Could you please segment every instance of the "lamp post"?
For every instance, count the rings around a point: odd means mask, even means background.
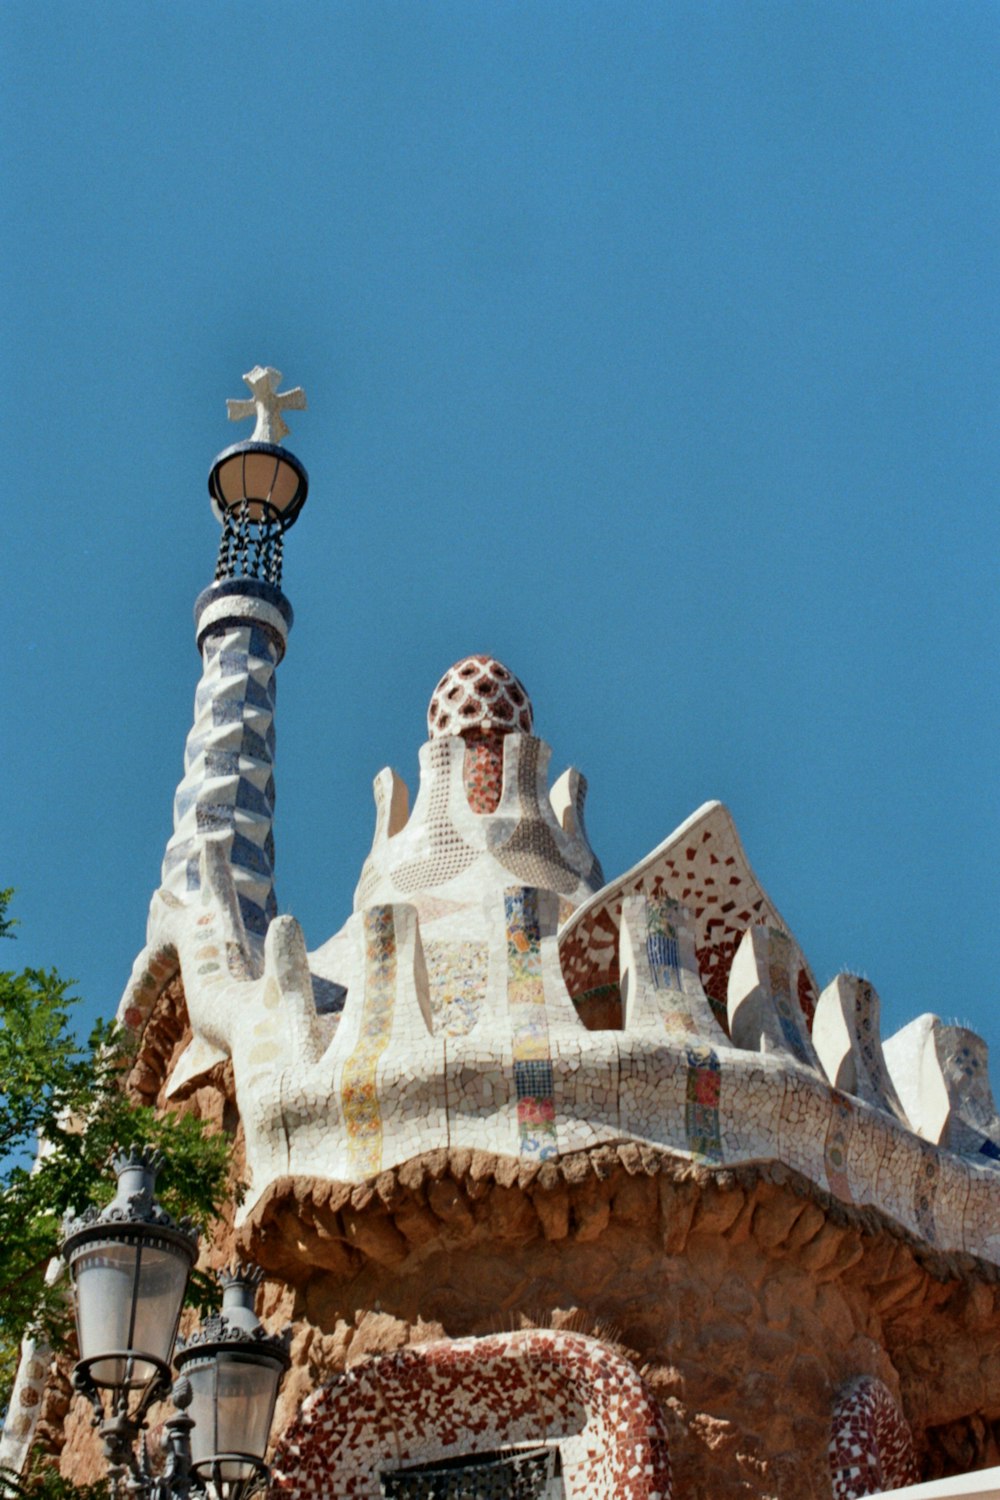
[[[175,1362],[182,1375],[172,1387],[171,1366],[184,1294],[197,1251],[197,1232],[187,1220],[176,1223],[154,1199],[155,1177],[164,1160],[159,1154],[134,1147],[116,1159],[117,1193],[106,1209],[92,1208],[66,1225],[62,1251],[73,1281],[80,1358],[74,1370],[74,1386],[91,1401],[104,1448],[113,1494],[126,1490],[149,1500],[183,1500],[192,1493],[214,1492],[218,1500],[239,1500],[268,1481],[264,1457],[280,1379],[289,1363],[286,1337],[268,1335],[255,1317],[252,1301],[262,1275],[254,1268],[239,1266],[223,1277],[223,1308],[180,1346]],[[165,1421],[167,1458],[162,1476],[153,1475],[144,1443],[137,1456],[136,1444],[152,1405],[172,1394],[177,1411]]]

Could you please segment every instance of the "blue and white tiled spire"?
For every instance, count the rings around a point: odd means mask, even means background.
[[[199,888],[202,851],[212,843],[229,867],[245,930],[250,939],[262,940],[277,910],[273,882],[274,734],[275,672],[285,650],[293,613],[280,588],[283,537],[300,512],[308,491],[308,476],[299,461],[280,446],[288,430],[281,412],[306,409],[304,390],[278,391],[282,374],[271,366],[257,366],[244,376],[253,399],[227,402],[230,420],[257,419],[252,438],[223,450],[212,465],[208,486],[214,510],[223,527],[215,582],[198,597],[195,607],[197,642],[203,661],[203,677],[196,693],[194,723],[185,745],[185,773],[174,800],[174,828],[162,866],[162,887],[183,903]]]
[[[277,587],[250,576],[218,580],[198,597],[195,609],[198,645],[203,657],[203,674],[195,698],[194,722],[185,747],[185,773],[174,800],[174,832],[167,846],[162,873],[162,884],[183,901],[199,886],[199,855],[206,840],[225,844],[247,934],[261,938],[276,910],[273,877],[274,742],[275,670],[284,653],[292,616],[291,606]]]

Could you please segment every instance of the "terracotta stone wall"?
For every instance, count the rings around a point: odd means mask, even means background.
[[[1000,1419],[987,1420],[979,1415],[974,1415],[942,1426],[928,1428],[925,1434],[926,1454],[924,1466],[924,1478],[931,1479],[1000,1466]]]
[[[798,1500],[831,1495],[829,1444],[837,1393],[860,1374],[883,1381],[913,1428],[918,1454],[934,1447],[932,1430],[959,1408],[991,1421],[1000,1415],[1000,1388],[994,1374],[1000,1349],[1000,1299],[991,1271],[928,1257],[886,1225],[810,1196],[789,1176],[710,1174],[628,1145],[551,1163],[526,1174],[508,1160],[438,1152],[359,1190],[297,1181],[275,1193],[239,1239],[261,1262],[297,1283],[295,1365],[281,1402],[283,1421],[316,1386],[371,1355],[444,1336],[456,1338],[520,1326],[568,1327],[599,1334],[639,1368],[662,1405],[669,1433],[677,1496],[777,1496]]]

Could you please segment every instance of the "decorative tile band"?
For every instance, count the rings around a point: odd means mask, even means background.
[[[704,1003],[704,996],[689,934],[683,927],[688,917],[683,908],[672,899],[662,896],[647,899],[643,902],[646,956],[653,987],[665,997],[660,1003],[660,1015],[668,1036],[680,1039],[687,1037],[707,1040],[695,1012],[700,1008],[692,993],[697,992],[697,1001]]]
[[[490,814],[496,811],[500,803],[503,784],[503,735],[499,733],[481,735],[466,740],[463,767],[463,783],[470,808],[477,814]]]
[[[537,890],[531,887],[511,887],[504,892],[507,939],[508,982],[507,993],[512,1036],[518,1123],[521,1155],[544,1160],[557,1154],[553,1077],[544,992]]]
[[[448,808],[453,737],[433,740],[428,747],[426,773],[430,780],[426,828],[426,841],[418,855],[392,868],[392,880],[395,887],[408,895],[425,891],[451,880],[469,868],[477,859],[479,851],[467,844],[452,822]]]
[[[793,1056],[805,1066],[814,1066],[814,1060],[803,1041],[802,1032],[804,1024],[797,996],[793,1001],[791,986],[792,943],[784,932],[771,928],[769,932],[769,965],[768,974],[775,1010],[783,1038]]]
[[[681,990],[680,956],[676,926],[668,919],[666,902],[649,900],[647,904],[647,956],[654,983],[657,989]]]
[[[940,1178],[940,1160],[936,1149],[928,1143],[921,1143],[921,1159],[914,1187],[913,1211],[918,1232],[932,1245],[937,1244],[937,1236],[934,1210]]]
[[[376,1084],[377,1064],[389,1041],[393,1017],[396,988],[397,957],[393,909],[391,905],[378,905],[366,909],[363,917],[366,948],[366,982],[359,1036],[353,1051],[344,1066],[342,1080],[343,1114],[352,1169],[360,1176],[374,1175],[382,1169],[382,1119]]]
[[[847,1173],[848,1148],[855,1118],[855,1111],[849,1098],[838,1091],[832,1091],[830,1117],[824,1148],[824,1166],[828,1185],[831,1192],[842,1201],[850,1203],[854,1201]]]
[[[629,932],[632,951],[644,940],[647,975],[643,979],[641,961],[631,981],[636,987],[638,1004],[642,1004],[643,987],[651,982],[656,998],[653,1012],[670,1042],[683,1048],[687,1066],[685,1085],[685,1145],[697,1161],[722,1162],[723,1156],[720,1124],[721,1060],[709,1039],[716,1030],[694,957],[694,945],[685,908],[670,897],[625,898],[621,916],[623,931]]]
[[[709,1046],[689,1046],[686,1050],[688,1063],[685,1124],[688,1147],[696,1158],[716,1162],[723,1160],[719,1120],[719,1109],[721,1090],[721,1065],[717,1053]]]

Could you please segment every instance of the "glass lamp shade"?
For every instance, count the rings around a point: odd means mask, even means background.
[[[279,1383],[287,1362],[258,1350],[217,1348],[198,1352],[178,1362],[191,1386],[192,1397],[189,1412],[195,1423],[191,1435],[193,1464],[202,1474],[212,1473],[217,1479],[233,1483],[251,1478],[260,1471],[269,1438]]]
[[[277,521],[283,530],[291,526],[304,505],[308,491],[308,477],[304,468],[294,456],[276,444],[246,442],[229,447],[216,459],[209,476],[209,491],[217,519],[222,520],[226,511],[246,505],[249,520],[257,524],[263,520]]]
[[[136,1226],[104,1227],[104,1232],[73,1249],[70,1260],[76,1295],[76,1314],[80,1359],[89,1363],[90,1376],[98,1386],[129,1388],[144,1387],[158,1372],[169,1366],[193,1254],[186,1243]]]

